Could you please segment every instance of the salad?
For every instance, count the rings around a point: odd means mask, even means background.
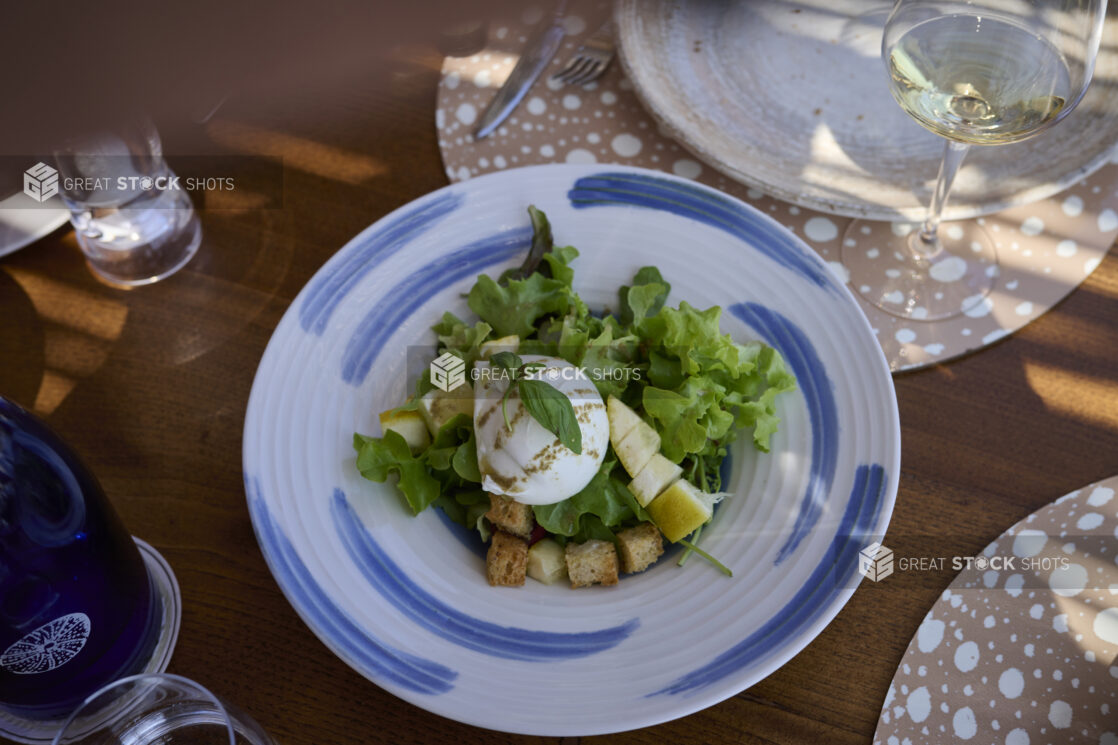
[[[681,566],[694,552],[729,575],[730,571],[696,544],[723,494],[720,471],[731,441],[747,436],[757,451],[766,452],[779,421],[774,409],[777,396],[796,387],[779,353],[761,342],[737,343],[719,329],[721,308],[697,309],[685,302],[669,307],[670,284],[655,267],[643,267],[619,290],[616,307],[597,314],[574,292],[575,247],[554,247],[550,225],[542,211],[529,207],[535,238],[526,264],[495,279],[482,274],[468,293],[468,306],[478,319],[471,323],[447,312],[433,328],[438,340],[435,361],[419,378],[411,398],[380,416],[382,437],[354,434],[357,470],[376,483],[393,478],[408,509],[416,516],[433,505],[489,543],[486,568],[490,585],[522,586],[528,577],[548,584],[568,579],[572,587],[616,584],[620,575],[644,571],[664,554],[664,541],[682,545]]]

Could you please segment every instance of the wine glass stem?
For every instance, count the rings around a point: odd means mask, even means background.
[[[925,220],[915,239],[909,243],[919,259],[930,259],[939,251],[937,232],[944,208],[956,175],[970,147],[968,144],[951,140],[947,140],[930,206]]]

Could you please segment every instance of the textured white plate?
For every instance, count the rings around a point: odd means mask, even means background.
[[[945,143],[910,119],[891,98],[880,53],[881,33],[889,4],[850,0],[749,0],[619,0],[616,11],[621,58],[642,102],[669,133],[701,159],[735,179],[784,200],[824,212],[882,220],[923,219]],[[1078,108],[1057,126],[1027,142],[973,149],[958,176],[945,214],[948,219],[964,219],[1041,199],[1066,188],[1106,163],[1118,136],[1118,27],[1111,19],[1107,27],[1092,86]]]
[[[836,614],[857,587],[857,552],[886,529],[896,491],[900,446],[896,403],[889,371],[864,316],[816,255],[774,220],[719,192],[649,171],[616,167],[544,166],[493,174],[436,191],[383,218],[343,247],[303,289],[277,328],[258,369],[246,416],[243,463],[250,511],[263,553],[287,598],[322,641],[346,662],[386,690],[440,715],[505,732],[557,735],[604,733],[654,724],[708,707],[762,679],[802,649]],[[769,456],[735,448],[726,499],[703,536],[703,546],[735,570],[733,579],[694,559],[682,569],[667,559],[614,587],[579,590],[531,583],[519,589],[487,586],[481,545],[434,509],[412,518],[391,486],[366,482],[355,472],[352,433],[378,434],[377,413],[405,399],[407,346],[435,344],[428,327],[447,310],[469,317],[462,295],[483,271],[492,275],[520,263],[530,243],[529,203],[548,212],[559,244],[577,245],[576,288],[592,306],[605,307],[641,265],[657,264],[674,287],[669,302],[724,306],[723,329],[739,340],[763,338],[783,351],[801,387],[781,400],[782,425]]]
[[[30,208],[22,208],[15,206],[29,201],[21,194],[17,194],[0,201],[0,257],[10,254],[47,235],[68,221],[69,213],[67,209]]]

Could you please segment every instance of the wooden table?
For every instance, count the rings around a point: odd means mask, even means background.
[[[181,637],[170,670],[197,679],[252,713],[284,745],[336,743],[508,743],[534,740],[476,729],[431,715],[384,692],[334,657],[296,616],[264,564],[246,509],[240,458],[243,419],[255,369],[275,325],[305,282],[348,239],[390,210],[446,184],[431,120],[438,70],[431,57],[413,57],[390,75],[372,72],[331,92],[289,96],[283,106],[234,97],[208,127],[166,138],[170,154],[205,146],[220,152],[268,153],[284,157],[283,209],[206,212],[207,244],[191,266],[165,282],[128,292],[101,285],[85,269],[69,227],[0,262],[0,392],[36,409],[86,457],[131,531],[157,546],[176,570],[184,601]],[[889,534],[904,544],[939,547],[945,555],[973,554],[1017,520],[1072,489],[1118,473],[1118,257],[1111,253],[1081,287],[1050,313],[1008,338],[966,359],[896,377],[904,444],[900,490]],[[794,660],[756,686],[704,712],[657,727],[591,740],[627,743],[868,743],[895,667],[924,614],[953,576],[949,571],[899,573],[883,583],[864,582],[834,622]]]

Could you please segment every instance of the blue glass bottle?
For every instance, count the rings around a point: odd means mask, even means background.
[[[0,707],[16,716],[34,720],[53,719],[67,714],[92,692],[118,677],[141,671],[152,655],[162,624],[162,607],[151,577],[133,539],[124,528],[94,476],[64,442],[36,417],[0,396]]]

